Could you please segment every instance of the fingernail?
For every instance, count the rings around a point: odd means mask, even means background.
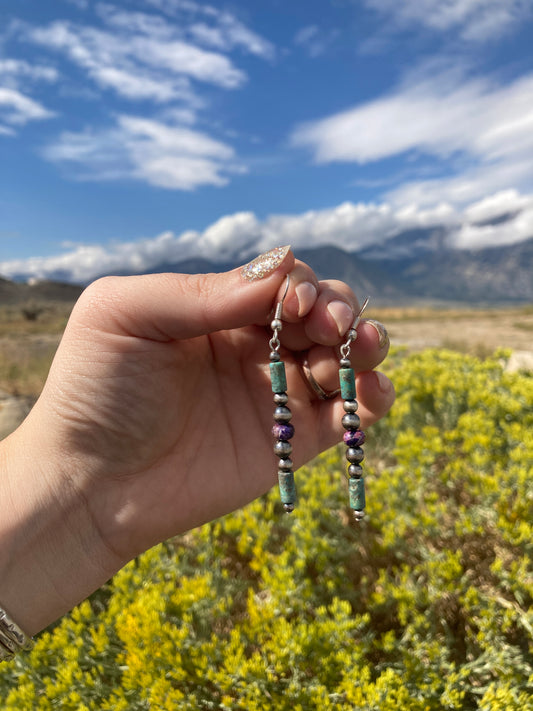
[[[364,322],[370,324],[377,332],[379,337],[378,344],[380,349],[382,349],[389,346],[390,340],[387,331],[385,327],[381,322],[371,319],[364,319]]]
[[[386,394],[390,392],[393,388],[393,385],[389,378],[379,371],[375,371],[376,379],[377,377],[378,386],[381,391]]]
[[[311,309],[317,298],[317,289],[311,282],[302,282],[295,287],[295,290],[298,301],[298,316],[301,317],[305,316]]]
[[[275,248],[265,253],[260,255],[244,266],[241,271],[242,277],[248,281],[255,281],[265,278],[274,272],[278,268],[285,258],[290,250],[290,245]]]
[[[348,331],[354,320],[354,314],[352,309],[346,302],[340,301],[331,301],[327,307],[329,313],[335,321],[338,330],[339,336],[343,336]]]

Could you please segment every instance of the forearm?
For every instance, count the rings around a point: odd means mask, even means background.
[[[83,495],[70,482],[63,469],[68,466],[68,461],[43,441],[33,422],[26,421],[18,430],[0,443],[0,604],[28,635],[33,635],[64,614],[108,580],[125,561],[119,561],[105,546],[91,517]]]

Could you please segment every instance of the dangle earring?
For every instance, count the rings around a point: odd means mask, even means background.
[[[365,517],[365,485],[360,462],[365,458],[361,445],[365,442],[365,433],[359,429],[360,419],[357,414],[358,406],[356,394],[355,374],[349,359],[351,344],[357,337],[357,329],[363,313],[369,301],[367,297],[347,334],[347,340],[340,348],[339,376],[341,396],[343,400],[345,414],[342,419],[342,424],[345,430],[343,440],[347,447],[346,458],[349,463],[347,474],[349,485],[349,501],[354,513],[354,518],[359,521]]]
[[[287,405],[288,401],[285,365],[279,354],[280,345],[279,333],[282,329],[282,318],[283,303],[287,294],[290,283],[290,277],[288,274],[285,291],[281,299],[276,306],[274,317],[271,323],[273,335],[269,342],[270,350],[270,374],[272,390],[276,407],[274,413],[274,424],[272,432],[275,439],[274,452],[279,459],[278,466],[278,477],[280,496],[284,509],[288,514],[294,510],[296,499],[296,492],[293,469],[293,463],[290,457],[293,448],[289,440],[294,436],[294,428],[290,421],[293,415]]]

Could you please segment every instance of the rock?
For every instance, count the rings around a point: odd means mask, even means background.
[[[508,372],[526,371],[533,372],[533,351],[519,350],[515,350],[511,355],[506,368]]]

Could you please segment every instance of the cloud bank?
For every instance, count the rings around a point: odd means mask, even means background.
[[[74,3],[84,14],[80,22],[60,19],[40,26],[16,20],[10,27],[11,40],[27,47],[32,46],[56,59],[60,67],[32,65],[20,59],[0,60],[0,75],[4,88],[0,88],[0,133],[7,136],[16,134],[18,127],[28,122],[51,118],[58,115],[30,96],[29,82],[57,82],[63,91],[78,91],[81,85],[100,99],[103,107],[100,118],[81,130],[65,130],[41,149],[41,155],[47,160],[63,167],[71,178],[81,180],[137,180],[156,187],[177,190],[192,190],[205,185],[224,186],[232,174],[245,172],[245,168],[226,138],[214,135],[214,121],[209,118],[210,91],[236,91],[247,83],[248,75],[238,64],[239,56],[250,55],[262,61],[271,61],[275,55],[274,46],[230,13],[208,5],[187,1],[159,3],[155,0],[145,0],[160,13],[129,10],[110,3]],[[106,97],[112,97],[114,109],[106,109]]]
[[[243,212],[222,217],[202,232],[189,230],[179,234],[168,231],[152,238],[106,245],[71,245],[68,250],[58,256],[40,257],[0,262],[0,275],[10,278],[60,279],[77,283],[87,283],[104,274],[148,271],[162,264],[175,264],[191,258],[202,258],[215,262],[244,262],[257,254],[283,244],[291,244],[296,251],[330,244],[354,253],[369,246],[374,248],[405,231],[422,228],[444,229],[451,249],[471,249],[515,243],[533,237],[533,195],[522,195],[514,190],[507,190],[472,204],[460,212],[444,202],[432,210],[418,210],[413,207],[399,209],[390,204],[356,204],[347,202],[333,208],[292,215],[273,215],[261,222],[252,212]]]
[[[431,171],[436,177],[410,180],[385,194],[385,198],[396,205],[430,206],[442,201],[463,205],[512,186],[531,184],[533,180],[533,163],[529,158],[533,153],[533,74],[526,74],[503,86],[488,78],[466,77],[458,66],[445,68],[431,65],[411,72],[399,87],[384,96],[325,118],[298,126],[292,134],[292,145],[310,150],[316,163],[352,162],[363,165],[401,156],[411,156],[414,174],[418,163],[422,168],[419,173]]]

